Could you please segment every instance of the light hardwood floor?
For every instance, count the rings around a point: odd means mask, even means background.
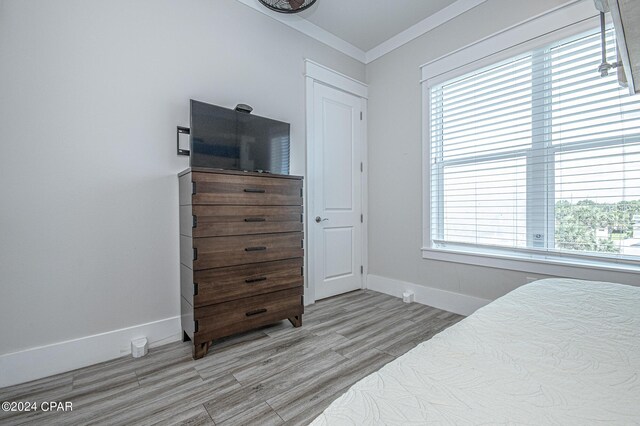
[[[17,386],[0,389],[0,401],[72,401],[73,412],[49,413],[38,412],[21,414],[0,412],[0,424],[125,424],[129,425],[170,424],[260,425],[307,424],[353,384],[435,334],[462,319],[459,315],[418,304],[405,304],[399,299],[371,291],[357,291],[321,301],[306,308],[302,328],[294,329],[287,321],[215,343],[207,356],[197,361],[192,360],[190,344],[174,343],[150,350],[147,356],[137,359],[126,357]]]

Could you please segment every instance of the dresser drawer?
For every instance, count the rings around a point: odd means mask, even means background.
[[[194,318],[197,323],[196,335],[199,341],[203,339],[208,340],[222,337],[279,321],[283,319],[303,314],[303,306],[302,301],[303,287],[295,288],[226,302],[194,309]]]
[[[194,255],[193,266],[194,271],[199,270],[254,263],[303,257],[302,239],[304,235],[300,232],[293,233],[271,234],[241,236],[193,238]]]
[[[193,187],[192,204],[239,205],[291,205],[298,206],[303,204],[302,191],[302,180],[289,178],[269,176],[264,177],[192,172]]]
[[[259,234],[289,232],[303,232],[302,216],[303,210],[302,206],[247,206],[193,205],[192,212],[194,216],[192,233],[193,237],[203,237]]]
[[[203,306],[256,295],[302,286],[303,282],[302,268],[303,264],[303,258],[279,261],[197,271],[194,274],[193,280],[197,285],[197,293],[193,298],[195,307]]]

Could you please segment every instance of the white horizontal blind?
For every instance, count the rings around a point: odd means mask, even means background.
[[[627,90],[619,87],[615,71],[603,79],[597,71],[601,58],[599,31],[594,30],[588,34],[563,41],[433,87],[430,94],[431,170],[431,235],[435,247],[462,245],[517,250],[604,256],[640,260],[640,96],[629,96]],[[616,61],[615,37],[611,29],[607,36],[609,61]]]

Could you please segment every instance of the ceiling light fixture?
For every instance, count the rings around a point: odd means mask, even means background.
[[[298,13],[303,11],[312,6],[317,0],[259,0],[263,5],[270,9],[280,13]]]

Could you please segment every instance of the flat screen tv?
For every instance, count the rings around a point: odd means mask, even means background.
[[[290,136],[290,124],[283,122],[197,101],[191,99],[190,138],[190,161],[191,167],[198,167],[231,170],[254,171],[289,175]]]

